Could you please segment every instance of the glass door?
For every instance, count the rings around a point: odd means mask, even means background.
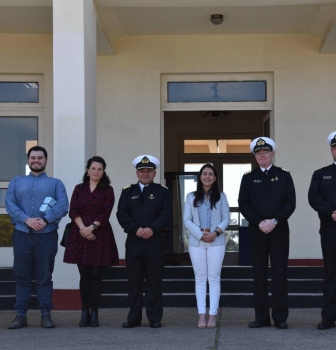
[[[252,166],[251,162],[244,163],[226,163],[222,164],[222,184],[223,191],[226,195],[230,208],[230,223],[225,233],[227,234],[226,257],[228,264],[233,265],[239,265],[240,257],[239,259],[240,247],[240,238],[239,234],[241,226],[247,226],[247,222],[244,217],[240,214],[238,204],[238,196],[240,187],[241,179],[244,173],[251,170]]]
[[[190,260],[188,252],[189,251],[188,244],[188,233],[183,224],[184,204],[186,197],[189,192],[195,191],[197,179],[197,172],[165,172],[166,185],[172,193],[173,203],[173,223],[172,228],[166,235],[166,264],[190,264]]]

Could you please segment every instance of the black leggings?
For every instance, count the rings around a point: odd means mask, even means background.
[[[82,309],[90,309],[97,310],[98,308],[102,287],[102,266],[92,266],[80,264],[77,264],[79,270],[80,276],[80,291],[82,303]]]

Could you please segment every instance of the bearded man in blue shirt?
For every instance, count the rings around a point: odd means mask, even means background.
[[[33,272],[36,274],[37,297],[41,311],[41,327],[46,328],[55,328],[50,313],[53,306],[52,302],[53,290],[52,273],[53,273],[55,257],[57,252],[58,232],[58,222],[68,213],[68,200],[64,184],[59,179],[48,177],[45,171],[47,163],[47,152],[43,147],[35,146],[28,151],[28,164],[31,171],[28,176],[18,176],[11,180],[6,195],[6,209],[11,218],[15,228],[13,235],[13,244],[14,260],[13,273],[17,283],[16,288],[16,301],[15,306],[17,313],[13,322],[9,325],[7,329],[17,329],[28,326],[26,313],[29,308],[32,287]],[[39,210],[46,197],[52,197],[57,203],[44,213]]]

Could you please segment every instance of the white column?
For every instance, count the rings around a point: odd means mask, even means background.
[[[54,97],[54,176],[61,179],[64,183],[70,200],[74,186],[80,182],[84,172],[87,159],[95,155],[96,151],[96,18],[93,0],[53,0],[53,75]],[[54,279],[54,287],[61,289],[71,289],[78,288],[78,279],[77,268],[62,263],[64,250],[60,247],[56,260]],[[68,217],[61,221],[59,234],[62,235],[65,224],[69,221]]]

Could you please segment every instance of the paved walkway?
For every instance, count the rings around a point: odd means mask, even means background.
[[[44,329],[40,327],[40,315],[38,311],[28,311],[28,328],[16,330],[7,330],[7,326],[15,317],[15,311],[0,311],[0,350],[12,350],[29,349],[36,350],[57,349],[68,350],[72,349],[85,350],[89,349],[162,350],[170,349],[177,350],[201,349],[208,350],[226,349],[233,350],[238,349],[257,350],[294,349],[334,349],[336,341],[336,328],[325,331],[320,331],[315,328],[320,320],[320,309],[292,309],[288,320],[289,330],[280,330],[274,327],[269,327],[258,329],[249,329],[246,324],[253,319],[254,313],[252,309],[233,308],[223,308],[219,311],[217,329],[200,329],[196,327],[198,316],[196,310],[192,308],[165,308],[164,312],[163,325],[162,329],[153,329],[148,326],[148,322],[144,321],[142,326],[132,329],[121,329],[121,323],[126,320],[128,310],[123,308],[100,310],[100,320],[101,326],[97,328],[82,328],[78,327],[80,311],[53,311],[53,319],[56,325],[56,329]]]

